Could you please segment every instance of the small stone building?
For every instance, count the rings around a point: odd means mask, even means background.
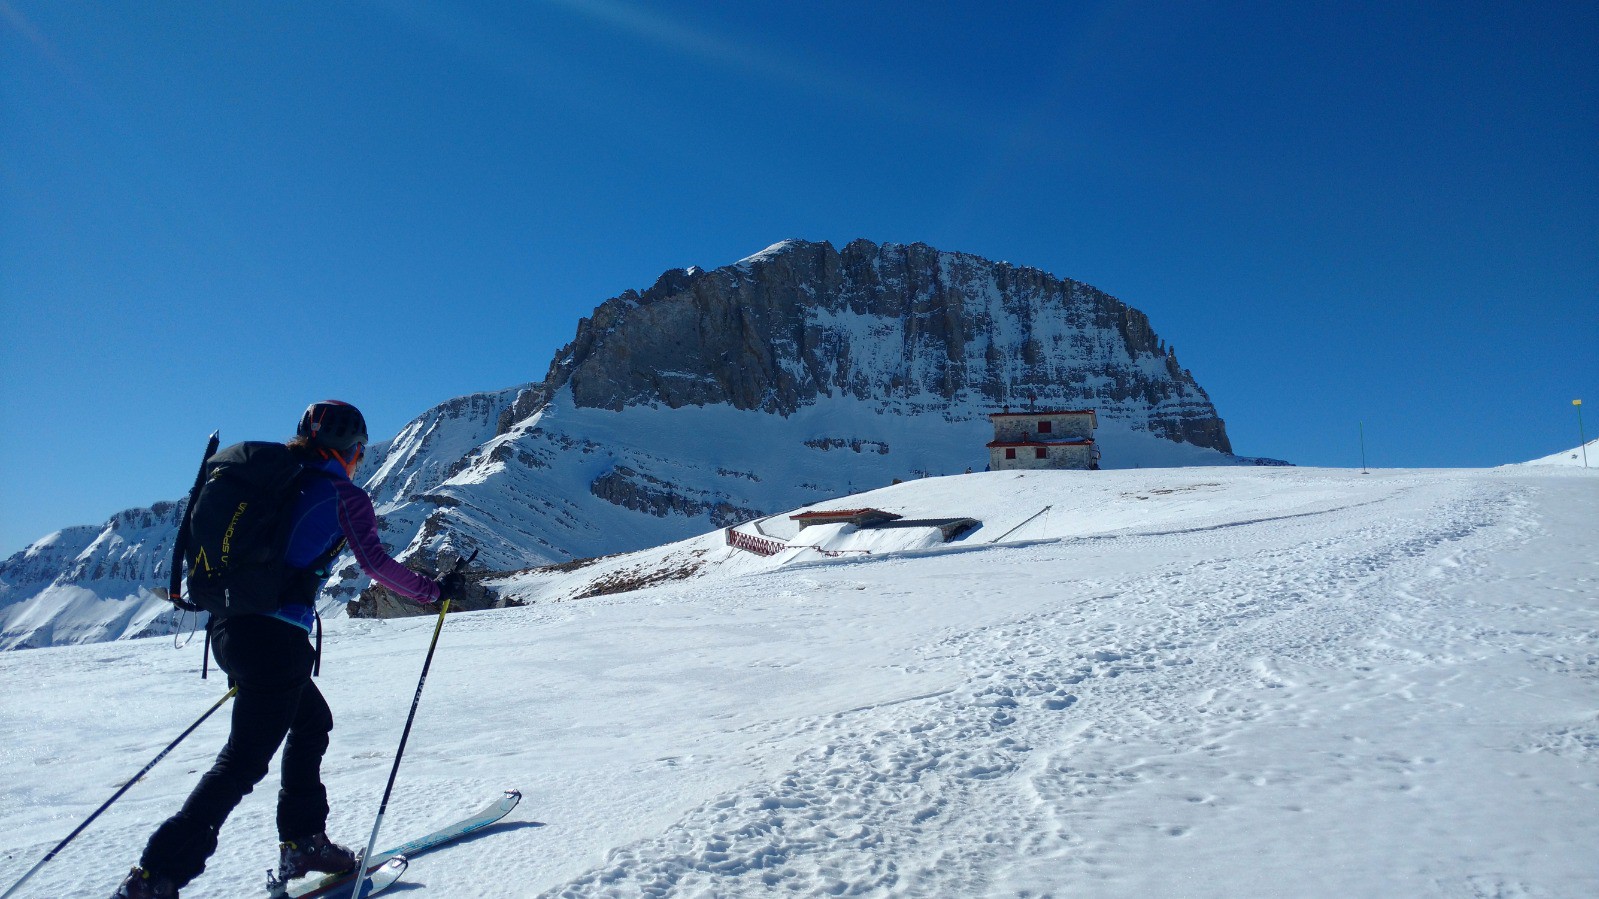
[[[849,523],[859,528],[870,527],[902,518],[900,515],[873,508],[858,509],[828,510],[806,512],[790,516],[799,526],[801,530],[809,526],[822,524]]]
[[[989,415],[995,429],[995,439],[986,445],[990,451],[989,470],[1046,469],[1070,469],[1093,470],[1098,468],[1099,453],[1093,437],[1098,415],[1092,410],[1045,410],[1028,412],[1002,412]]]

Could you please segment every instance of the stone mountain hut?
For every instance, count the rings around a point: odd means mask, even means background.
[[[1098,424],[1095,410],[1044,410],[1040,411],[994,413],[989,416],[995,428],[995,439],[987,444],[990,454],[989,470],[1048,469],[1098,470],[1099,453],[1092,435]]]

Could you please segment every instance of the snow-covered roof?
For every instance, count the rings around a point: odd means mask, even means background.
[[[1028,412],[1006,412],[992,413],[988,416],[991,420],[999,418],[1014,418],[1021,417],[1026,418],[1083,415],[1095,416],[1097,418],[1096,410],[1040,410]]]
[[[1071,439],[1050,441],[991,441],[985,445],[990,448],[1003,447],[1037,447],[1060,446],[1093,446],[1094,440],[1090,438],[1075,438]]]
[[[825,522],[856,521],[887,521],[902,518],[898,514],[874,508],[860,508],[862,509],[820,510],[805,512],[789,516],[793,520],[806,524],[813,524]]]

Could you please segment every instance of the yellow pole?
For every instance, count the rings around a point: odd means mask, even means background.
[[[376,869],[367,865],[365,861],[372,856],[380,828],[414,720],[439,637],[451,600],[445,597],[441,604],[435,627],[413,700],[375,821],[365,850],[360,857],[360,867],[365,869],[355,880],[355,885],[350,894],[352,899],[359,899],[367,879]]]
[[[1588,463],[1586,453],[1586,440],[1581,413],[1582,401],[1580,398],[1572,400],[1572,404],[1576,407],[1579,425],[1579,435],[1584,468],[1588,468]]]

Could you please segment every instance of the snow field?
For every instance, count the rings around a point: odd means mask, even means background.
[[[449,617],[383,832],[396,843],[516,786],[528,795],[511,820],[461,845],[416,859],[402,887],[437,896],[1584,896],[1598,894],[1599,781],[1599,570],[1592,553],[1599,480],[1557,472],[1338,472],[1214,469],[931,479],[876,491],[860,502],[908,515],[973,514],[985,528],[952,545],[853,557],[796,556],[784,563],[721,550],[738,569],[630,593]],[[0,654],[0,763],[0,882],[16,878],[221,693],[221,683],[197,680],[198,645],[174,654],[169,638]],[[433,622],[334,621],[321,681],[338,720],[325,770],[334,806],[332,833],[358,843],[370,825]],[[36,878],[37,895],[107,894],[157,821],[175,809],[223,738],[210,722]],[[184,896],[249,896],[275,855],[267,785],[230,820],[212,868]]]

